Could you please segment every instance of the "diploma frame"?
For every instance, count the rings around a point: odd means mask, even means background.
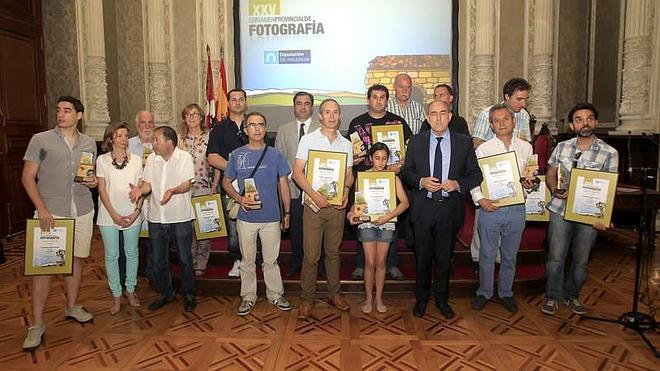
[[[225,218],[223,210],[223,205],[219,194],[216,193],[211,195],[204,195],[192,197],[192,204],[195,215],[194,225],[195,235],[197,240],[202,240],[219,237],[223,237],[227,236],[227,232]],[[220,224],[220,230],[209,232],[202,232],[199,221],[200,217],[197,213],[197,209],[196,205],[205,203],[208,201],[215,201],[219,215],[217,215],[219,226]]]
[[[371,182],[375,182],[379,179],[388,179],[390,183],[389,202],[389,210],[390,212],[395,209],[397,205],[396,188],[396,177],[395,173],[390,171],[372,172],[357,172],[357,191],[364,192],[365,190],[363,186],[364,180],[369,180],[371,184]],[[366,215],[370,216],[372,221],[377,218],[385,214],[373,214],[368,212],[368,209]],[[390,222],[396,222],[398,218],[394,217]]]
[[[576,222],[590,225],[594,225],[599,222],[608,227],[610,226],[616,192],[618,177],[618,173],[612,173],[608,172],[584,169],[575,168],[571,170],[570,179],[569,192],[566,204],[565,211],[564,220]],[[583,177],[588,181],[595,179],[607,180],[609,183],[607,195],[607,199],[603,208],[603,213],[602,217],[573,213],[573,209],[575,201],[577,182],[578,177]]]
[[[515,195],[499,199],[495,206],[502,207],[523,204],[525,203],[522,186],[520,182],[520,174],[519,172],[517,158],[514,151],[511,151],[500,154],[478,158],[478,163],[484,178],[481,184],[481,189],[485,198],[490,199],[490,194],[487,187],[486,177],[486,173],[484,170],[484,165],[488,165],[494,167],[498,162],[507,161],[510,163],[513,174]]]
[[[73,264],[73,249],[75,229],[75,219],[54,219],[54,226],[66,228],[65,263],[60,266],[50,266],[42,267],[33,265],[34,249],[34,230],[40,227],[40,219],[27,219],[26,224],[24,275],[28,276],[37,275],[50,275],[63,274],[68,275],[72,274]]]
[[[393,132],[398,132],[399,139],[400,143],[400,149],[401,153],[399,154],[400,162],[403,165],[406,151],[406,147],[403,126],[402,124],[392,124],[388,125],[382,125],[372,126],[371,129],[372,144],[378,142],[378,133],[383,133],[384,136],[388,136],[388,133]],[[390,149],[391,152],[394,149]]]
[[[325,161],[329,159],[339,161],[340,167],[339,174],[339,178],[337,181],[337,188],[336,195],[328,200],[329,205],[341,206],[345,189],[344,185],[345,181],[347,167],[346,163],[348,158],[348,154],[344,152],[325,151],[315,150],[309,150],[308,154],[307,169],[307,180],[313,187],[314,171],[314,162],[317,158],[321,161]],[[313,202],[313,200],[306,193],[305,198]]]
[[[547,186],[545,175],[539,175],[538,178],[540,178],[545,189],[544,193],[545,195],[545,204],[543,208],[543,214],[526,214],[526,221],[549,222],[550,214],[547,206],[551,198],[551,194]]]

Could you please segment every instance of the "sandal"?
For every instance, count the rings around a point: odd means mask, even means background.
[[[121,309],[121,297],[114,297],[113,299],[113,303],[110,309],[110,314],[113,315],[117,314]]]
[[[206,273],[206,269],[196,269],[194,270],[195,276],[200,277],[205,275]]]
[[[135,307],[140,307],[140,303],[139,299],[135,293],[127,292],[126,291],[126,296],[128,300],[130,306]]]
[[[366,303],[361,306],[361,308],[362,312],[366,314],[370,314],[372,311],[372,305]]]

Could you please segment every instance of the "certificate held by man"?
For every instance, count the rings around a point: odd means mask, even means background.
[[[396,208],[396,189],[395,176],[394,172],[385,171],[379,172],[358,172],[357,179],[357,190],[362,194],[366,206],[364,214],[372,220],[389,213]],[[395,216],[391,221],[397,221]]]
[[[596,223],[600,223],[606,226],[610,225],[618,177],[618,173],[613,173],[583,169],[574,168],[571,173],[569,192],[564,219],[592,225]]]
[[[381,142],[387,145],[390,151],[390,155],[388,159],[388,165],[403,163],[404,159],[405,149],[404,132],[402,124],[393,124],[391,125],[386,125],[372,126],[371,130],[372,134],[372,143]]]
[[[338,152],[309,150],[307,178],[313,189],[318,192],[326,198],[329,204],[341,206],[344,194],[344,181],[346,173],[346,168],[347,154],[342,152]],[[314,203],[310,196],[306,194],[306,202]]]
[[[26,225],[25,275],[60,274],[72,274],[72,268],[73,249],[74,229],[74,219],[56,219],[52,228],[46,232],[40,228],[39,219],[28,219]]]
[[[219,194],[215,194],[192,197],[192,202],[195,213],[194,227],[197,240],[201,240],[219,237],[223,237],[227,235],[226,225],[221,207],[222,203]]]
[[[493,200],[498,200],[497,205],[500,207],[521,204],[525,203],[519,173],[517,160],[514,150],[506,153],[479,158],[478,162],[483,175],[483,181],[481,185],[482,192],[486,198]]]

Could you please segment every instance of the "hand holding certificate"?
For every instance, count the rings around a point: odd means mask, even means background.
[[[358,192],[356,194],[356,204],[358,200],[357,194],[360,193],[361,198],[366,206],[364,209],[364,216],[368,217],[368,221],[374,220],[389,213],[396,208],[397,203],[395,174],[389,171],[379,172],[359,172],[357,183]],[[396,221],[395,217],[390,221]]]
[[[521,184],[519,180],[520,178],[515,152],[512,151],[501,154],[479,158],[478,162],[483,174],[483,181],[481,185],[481,189],[485,197],[490,200],[498,200],[497,206],[500,207],[525,203]]]
[[[600,224],[606,226],[610,225],[618,176],[618,174],[599,171],[573,168],[571,175],[568,199],[566,205],[564,220],[574,221],[591,225]]]
[[[313,189],[326,199],[329,204],[338,206],[342,205],[344,194],[344,184],[346,169],[347,154],[342,152],[336,152],[309,150],[307,169],[307,179]],[[306,195],[306,202],[313,202],[310,195]]]
[[[74,227],[74,219],[55,219],[53,227],[48,231],[42,230],[38,219],[27,219],[26,236],[25,275],[31,275],[56,274],[72,274]]]

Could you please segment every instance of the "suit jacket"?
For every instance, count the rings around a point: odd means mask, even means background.
[[[464,209],[463,204],[467,195],[471,189],[481,184],[482,180],[482,174],[477,161],[471,138],[455,132],[451,132],[451,154],[448,178],[458,181],[461,190],[449,193],[450,201],[459,202],[461,206],[456,208],[454,215],[456,229],[463,225]],[[427,189],[419,189],[419,184],[422,177],[432,176],[429,161],[429,144],[431,131],[427,130],[413,136],[408,144],[404,166],[401,171],[401,178],[412,191],[412,203],[411,218],[413,222],[424,216],[424,212],[431,203],[438,202],[427,198]]]
[[[296,157],[298,147],[299,125],[295,120],[279,127],[275,139],[275,148],[281,151],[285,156],[292,169],[293,169]],[[299,198],[301,193],[300,189],[289,176],[289,183],[291,198]],[[306,132],[309,133],[319,128],[320,124],[316,120],[312,119],[309,127]]]
[[[469,128],[465,119],[457,114],[453,114],[448,126],[449,130],[465,135],[470,136]],[[425,119],[420,128],[420,132],[431,129],[428,119]]]

